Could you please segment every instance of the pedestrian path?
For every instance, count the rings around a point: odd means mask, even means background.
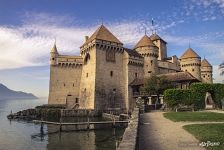
[[[142,114],[140,116],[139,141],[139,149],[142,150],[194,150],[204,150],[204,148],[200,146],[199,145],[199,141],[192,135],[186,131],[182,128],[183,124],[177,122],[173,122],[163,117],[163,112],[152,112],[148,113]]]

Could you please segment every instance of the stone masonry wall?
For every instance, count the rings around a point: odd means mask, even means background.
[[[95,86],[96,68],[96,48],[95,46],[91,48],[84,54],[82,56],[84,59],[84,63],[82,73],[80,89],[80,108],[83,108],[94,109],[95,103]]]
[[[100,48],[95,52],[97,53],[96,58],[97,56],[96,65],[96,97],[95,102],[96,100],[95,107],[97,109],[103,109],[113,107],[125,108],[125,88],[123,72],[123,52],[121,51],[117,51],[115,49],[105,48]],[[116,51],[115,53],[115,61],[107,61],[106,58],[106,52],[109,51]]]
[[[62,66],[56,65],[54,66],[50,66],[50,81],[49,98],[48,103],[51,104],[66,104],[66,98],[69,93],[75,97],[79,98],[79,93],[81,77],[82,70],[82,66],[80,65],[75,67],[69,66]]]

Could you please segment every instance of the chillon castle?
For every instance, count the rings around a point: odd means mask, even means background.
[[[120,108],[126,110],[128,110],[134,107],[135,103],[134,93],[139,91],[139,86],[143,85],[144,81],[153,74],[159,76],[163,75],[172,81],[176,83],[177,88],[187,88],[193,82],[199,82],[212,83],[212,67],[206,59],[201,60],[201,57],[191,48],[187,49],[179,59],[176,55],[169,57],[167,55],[167,50],[166,41],[164,40],[155,33],[150,36],[144,35],[136,44],[132,49],[125,48],[122,42],[103,25],[101,25],[90,37],[86,36],[84,44],[80,48],[80,56],[71,56],[59,54],[56,45],[54,45],[50,53],[50,78],[49,97],[48,104],[66,104],[67,108],[92,109],[101,110],[109,108]]]

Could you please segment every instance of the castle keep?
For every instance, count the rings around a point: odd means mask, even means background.
[[[117,39],[103,24],[89,37],[86,35],[84,44],[80,48],[80,56],[69,56],[59,54],[55,43],[50,53],[50,83],[48,104],[65,104],[70,109],[78,108],[81,109],[92,109],[101,110],[109,108],[120,108],[126,110],[133,108],[136,100],[133,98],[134,88],[133,86],[140,84],[139,82],[146,78],[149,78],[152,74],[159,75],[164,75],[173,80],[179,81],[186,80],[199,81],[207,83],[212,83],[212,67],[206,59],[201,61],[201,57],[191,48],[188,48],[180,58],[175,55],[171,57],[167,57],[167,51],[166,42],[155,33],[150,36],[144,35],[137,43],[133,49],[129,49],[124,47],[122,42]]]

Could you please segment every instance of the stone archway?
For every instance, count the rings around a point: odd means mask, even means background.
[[[205,101],[205,109],[213,109],[214,107],[214,102],[212,98],[212,94],[210,92],[206,92]]]

